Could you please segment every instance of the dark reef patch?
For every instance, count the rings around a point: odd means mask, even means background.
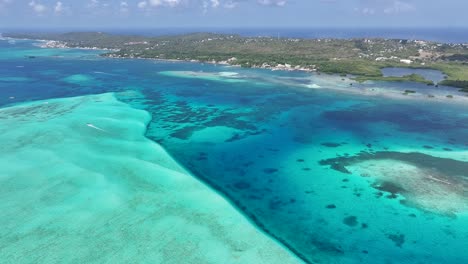
[[[323,142],[325,143],[321,143],[321,145],[327,147],[334,148],[342,146],[342,144],[341,143],[327,142]]]
[[[351,174],[351,172],[343,165],[337,162],[329,163],[323,160],[319,161],[320,165],[330,165],[330,167],[334,170],[347,174]]]
[[[285,205],[282,201],[277,199],[277,198],[270,200],[269,203],[269,209],[272,210],[281,210],[281,208]]]
[[[348,226],[353,227],[354,227],[358,224],[357,217],[355,216],[348,216],[343,219],[343,223]]]
[[[332,255],[341,255],[345,252],[344,251],[340,245],[333,243],[327,239],[325,238],[313,237],[310,239],[310,243],[318,250],[322,252],[325,252]]]
[[[330,204],[325,207],[328,209],[335,209],[336,207],[336,205],[332,204]]]
[[[393,241],[396,247],[402,248],[402,246],[405,242],[405,235],[401,234],[386,234],[387,238]]]
[[[234,184],[234,186],[235,188],[240,189],[246,189],[250,188],[250,184],[246,182],[241,181]]]
[[[389,193],[394,197],[391,198],[396,198],[396,195],[399,194],[404,193],[406,190],[403,188],[392,182],[384,181],[385,182],[375,183],[371,186],[378,190]]]
[[[201,129],[200,127],[194,126],[187,126],[185,127],[180,129],[170,134],[170,136],[176,138],[184,140],[188,139],[195,131]]]
[[[272,174],[277,172],[279,170],[275,168],[266,168],[262,170],[264,171],[263,172],[267,174]]]

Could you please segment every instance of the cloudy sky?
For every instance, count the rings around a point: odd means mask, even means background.
[[[463,0],[0,0],[0,27],[116,27],[125,28],[138,27],[142,28],[167,27],[420,27],[424,26],[431,27],[468,27],[468,0]]]

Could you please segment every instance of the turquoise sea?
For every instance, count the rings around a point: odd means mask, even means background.
[[[468,263],[468,98],[449,87],[434,87],[413,83],[355,82],[348,78],[312,73],[273,71],[197,63],[101,58],[98,51],[39,48],[36,42],[23,40],[0,40],[0,225],[0,262],[13,263],[114,262],[153,263],[268,263],[289,261],[280,251],[296,256],[307,263]],[[229,260],[225,243],[234,245],[237,262]],[[225,197],[246,219],[228,210],[229,204],[216,199]],[[168,207],[176,215],[190,215],[186,220],[167,218]],[[211,191],[193,186],[192,177],[209,186]],[[211,225],[210,232],[201,231],[204,224]],[[235,243],[252,238],[252,243]]]

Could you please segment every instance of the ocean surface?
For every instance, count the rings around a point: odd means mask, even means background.
[[[466,97],[450,87],[436,88],[414,83],[369,82],[360,84],[346,78],[331,75],[249,69],[209,64],[144,60],[100,58],[97,51],[38,48],[33,41],[0,40],[0,106],[5,107],[38,100],[95,95],[94,102],[107,101],[101,94],[112,92],[119,101],[133,107],[121,112],[122,123],[114,121],[115,127],[129,135],[133,127],[158,144],[189,173],[225,197],[257,227],[308,263],[386,263],[468,263],[468,106]],[[147,214],[150,220],[153,208],[139,208],[138,204],[108,220],[105,229],[94,230],[92,220],[71,227],[68,221],[75,221],[72,208],[80,193],[89,191],[89,177],[85,174],[70,186],[60,179],[60,171],[55,171],[54,182],[40,181],[34,177],[38,171],[54,169],[27,162],[42,152],[22,153],[17,150],[35,144],[45,145],[57,135],[73,138],[69,146],[54,149],[55,153],[80,157],[73,164],[78,168],[98,167],[103,179],[112,175],[126,175],[128,182],[138,173],[120,170],[109,171],[106,164],[115,155],[124,155],[126,150],[118,149],[121,144],[130,152],[133,140],[142,141],[137,137],[126,138],[126,143],[98,145],[103,143],[76,128],[87,126],[112,132],[112,126],[106,127],[106,107],[116,107],[114,102],[96,107],[89,105],[76,121],[63,120],[48,128],[51,137],[24,137],[14,134],[28,124],[30,115],[41,121],[43,110],[2,112],[0,120],[21,120],[21,126],[14,126],[16,121],[2,127],[12,137],[0,136],[4,160],[0,169],[1,208],[7,208],[8,228],[0,231],[0,259],[13,250],[20,256],[31,254],[30,245],[36,245],[43,254],[53,257],[57,252],[41,246],[51,227],[61,227],[60,246],[67,248],[100,247],[106,243],[106,235],[118,222],[122,239],[139,240],[141,235],[151,231],[152,222],[135,226],[135,217]],[[96,236],[96,240],[66,242],[73,227]],[[132,109],[144,110],[152,116],[147,125],[128,119]],[[105,198],[116,185],[98,186],[87,199]],[[137,192],[143,187],[145,194],[138,199],[158,203],[147,184],[141,184],[131,190]],[[143,246],[128,249],[150,258],[157,249]],[[46,219],[33,222],[39,235],[30,237],[23,234],[32,226],[27,219]],[[28,200],[28,206],[22,207],[23,198],[40,192],[49,194],[37,200]],[[119,185],[119,190],[111,193],[117,200],[129,196],[129,190]],[[81,105],[62,102],[67,108],[50,107],[48,111],[65,112]],[[72,216],[60,222],[50,222],[46,216],[65,214]],[[56,206],[51,210],[38,210],[33,204],[51,202]],[[84,143],[90,154],[75,156],[73,150]],[[137,152],[143,157],[157,160],[159,153]],[[14,168],[19,164],[24,170],[16,181]],[[95,207],[92,214],[102,213],[109,206]],[[3,246],[12,241],[21,245],[13,249]],[[80,252],[91,261],[96,253]],[[112,249],[106,248],[105,256],[112,256]],[[406,90],[415,90],[417,94],[405,94]],[[69,190],[74,190],[72,198],[68,199]],[[106,155],[99,154],[104,148]],[[94,161],[89,157],[100,157]]]

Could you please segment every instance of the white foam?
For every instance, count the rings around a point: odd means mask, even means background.
[[[107,132],[107,131],[96,126],[92,124],[89,123],[85,125],[87,125],[87,126],[100,131]]]

